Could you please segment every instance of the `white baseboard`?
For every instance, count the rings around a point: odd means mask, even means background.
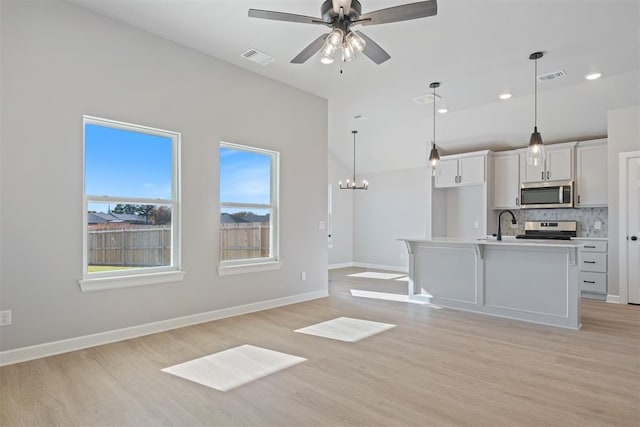
[[[613,295],[609,294],[606,298],[606,302],[609,303],[623,304],[627,304],[627,301],[623,301],[621,297],[618,295]]]
[[[354,261],[353,266],[357,267],[374,269],[391,271],[396,272],[408,273],[408,267],[404,266],[399,266],[387,265],[367,263],[355,262]]]
[[[328,297],[328,289],[296,295],[227,308],[165,320],[135,326],[78,337],[4,351],[0,353],[0,366],[8,365],[63,353],[138,337],[192,325],[264,310],[321,298]]]
[[[329,264],[328,267],[329,270],[344,268],[353,267],[355,263],[351,262],[344,262],[346,263]]]

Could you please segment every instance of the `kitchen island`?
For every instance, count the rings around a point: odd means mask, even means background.
[[[403,238],[409,253],[409,298],[426,301],[440,306],[525,321],[573,329],[580,329],[580,292],[578,278],[577,251],[581,243],[569,240],[564,241],[548,240],[522,240],[509,238],[499,241],[490,238],[473,240],[441,238]]]

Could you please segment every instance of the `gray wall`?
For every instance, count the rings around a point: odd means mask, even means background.
[[[620,292],[619,269],[619,217],[619,153],[640,150],[640,105],[609,111],[608,116],[608,191],[609,217],[608,264],[608,295],[619,296]]]
[[[431,180],[426,167],[381,173],[368,174],[366,178],[370,184],[369,190],[356,192],[354,202],[354,259],[356,263],[372,264],[380,266],[395,267],[400,270],[408,268],[408,256],[405,244],[396,240],[403,237],[430,236],[430,213],[431,197],[430,184]]]
[[[327,101],[65,2],[3,1],[1,24],[2,122],[1,195],[1,264],[0,309],[13,309],[13,325],[2,329],[1,351],[250,303],[327,289],[327,231],[318,229],[318,221],[327,217]],[[182,132],[182,257],[186,276],[183,282],[97,292],[82,293],[78,284],[82,271],[82,199],[83,165],[82,118],[86,114]],[[281,270],[233,276],[218,277],[218,145],[220,140],[277,150],[281,153]],[[300,281],[300,271],[307,271],[307,281]]]
[[[338,184],[339,181],[345,182],[346,179],[352,177],[353,171],[340,162],[332,153],[329,153],[329,183],[332,189],[332,222],[331,226],[332,242],[332,247],[329,248],[329,266],[338,266],[353,262],[353,231],[354,213],[353,208],[354,190],[340,190]]]

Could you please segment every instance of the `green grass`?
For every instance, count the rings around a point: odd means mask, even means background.
[[[89,265],[88,268],[88,273],[99,272],[112,271],[129,269],[136,268],[136,267],[119,266],[95,265]]]

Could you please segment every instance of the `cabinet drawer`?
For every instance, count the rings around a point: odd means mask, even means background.
[[[606,293],[607,279],[606,273],[582,272],[579,275],[579,279],[580,287],[582,291],[598,293]]]
[[[581,247],[580,246],[580,251],[583,252],[602,252],[606,253],[607,251],[607,242],[605,241],[585,241]]]
[[[607,271],[607,254],[603,253],[591,252],[580,252],[579,259],[580,257],[580,271],[593,272],[601,272],[603,273]]]

